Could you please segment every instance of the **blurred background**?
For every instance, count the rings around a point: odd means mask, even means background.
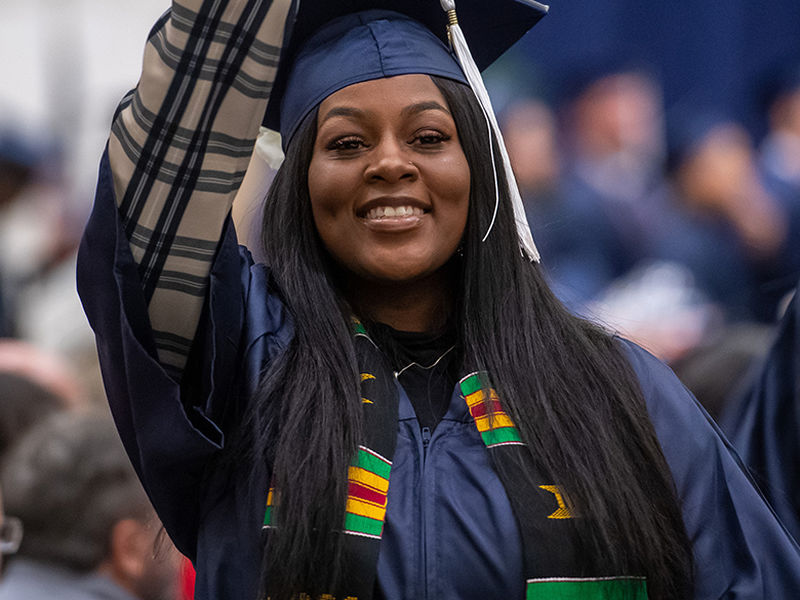
[[[574,311],[634,339],[669,363],[715,417],[744,386],[754,365],[767,350],[776,323],[800,277],[800,2],[775,0],[763,6],[739,0],[672,3],[625,0],[552,0],[550,14],[485,75],[506,139],[547,275],[560,297]],[[137,80],[143,48],[150,27],[168,6],[167,0],[1,0],[0,5],[0,339],[0,427],[4,456],[26,456],[15,449],[25,431],[47,421],[52,411],[106,410],[92,338],[74,289],[75,252],[92,202],[96,171],[116,104]],[[188,597],[189,591],[165,585],[155,596],[128,584],[126,593],[141,600]],[[22,544],[14,563],[39,560]],[[18,468],[5,460],[4,472]]]

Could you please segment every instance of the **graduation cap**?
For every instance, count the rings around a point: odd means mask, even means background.
[[[509,185],[522,249],[532,260],[539,260],[533,242],[496,118],[479,72],[496,59],[546,14],[548,7],[533,0],[459,0],[456,11],[455,0],[304,0],[295,5],[295,12],[287,25],[288,42],[283,50],[264,119],[265,127],[281,132],[283,148],[287,147],[303,118],[330,94],[355,83],[404,74],[425,74],[442,76],[468,84],[474,91],[499,144]],[[471,52],[466,41],[468,37],[475,51]]]
[[[291,24],[287,24],[289,39],[283,50],[264,121],[266,127],[280,131],[284,138],[289,138],[306,112],[295,105],[299,102],[316,106],[314,99],[356,82],[399,74],[420,73],[439,75],[466,82],[466,78],[448,48],[448,16],[437,0],[342,0],[317,2],[300,1]],[[458,4],[458,21],[471,45],[472,55],[479,70],[486,68],[546,14],[546,7],[530,0],[461,0]],[[380,72],[382,64],[388,64],[385,75]]]

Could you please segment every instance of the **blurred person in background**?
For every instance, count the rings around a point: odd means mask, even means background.
[[[64,208],[62,156],[55,148],[55,142],[42,133],[36,134],[5,124],[0,109],[0,370],[21,370],[45,379],[51,384],[64,388],[59,391],[69,403],[84,402],[87,397],[98,404],[105,403],[93,339],[79,302],[74,283],[76,241],[69,233]],[[28,345],[11,343],[11,337],[27,341]]]
[[[561,163],[556,117],[553,111],[545,101],[537,98],[529,97],[514,102],[503,114],[503,127],[507,148],[513,160],[513,167],[520,187],[525,193],[526,198],[536,199],[539,203],[547,204],[552,196],[557,193],[562,168]]]
[[[34,177],[34,171],[38,158],[35,151],[19,133],[9,128],[0,127],[0,220],[6,217],[15,201],[31,182]],[[10,336],[14,331],[14,303],[12,279],[4,269],[0,267],[0,337]]]
[[[0,459],[27,430],[55,412],[86,407],[88,403],[84,385],[81,379],[62,356],[43,350],[23,341],[8,339],[0,339]]]
[[[663,223],[664,229],[658,238],[659,254],[687,266],[698,285],[714,303],[723,308],[727,322],[751,321],[774,322],[780,302],[792,289],[800,273],[800,206],[770,192],[761,177],[751,136],[736,120],[715,110],[684,106],[674,111],[670,126],[670,169],[675,195],[675,206],[680,211],[676,218]]]
[[[37,158],[35,150],[13,129],[4,128],[0,130],[0,209],[4,208],[13,201],[32,180]]]
[[[561,178],[563,169],[560,148],[557,119],[553,110],[544,100],[534,97],[516,99],[501,115],[502,125],[506,144],[523,201],[527,217],[538,245],[548,260],[565,255],[574,244],[573,230],[569,225],[568,207],[563,193]],[[544,269],[549,270],[549,266],[545,264]]]
[[[58,397],[66,408],[79,408],[87,405],[86,395],[87,391],[80,373],[75,368],[71,362],[63,355],[38,347],[31,343],[21,340],[0,338],[0,373],[10,373],[26,378]]]
[[[0,584],[0,600],[31,600],[59,598],[73,600],[175,600],[178,592],[178,554],[163,535],[157,542],[160,525],[120,443],[112,423],[105,414],[89,412],[55,414],[28,432],[6,457],[2,475],[2,486],[6,493],[6,509],[21,519],[25,528],[25,536],[17,554],[9,563],[4,581]]]
[[[654,245],[664,221],[674,212],[663,173],[664,146],[662,99],[658,81],[646,67],[610,50],[576,70],[562,91],[561,123],[563,135],[559,138],[554,114],[541,101],[521,100],[506,111],[503,125],[528,215],[544,258],[545,269],[557,294],[574,311],[626,335],[667,361],[675,360],[700,342],[714,323],[716,313],[696,287],[691,274],[679,264],[658,260]]]
[[[596,297],[615,279],[628,273],[640,259],[648,255],[648,244],[665,208],[663,200],[664,183],[661,172],[663,154],[662,101],[658,82],[645,67],[624,57],[625,52],[608,50],[575,71],[562,92],[561,115],[565,167],[564,188],[573,243],[566,253],[549,256],[552,274],[572,297],[573,305],[577,307]]]
[[[793,198],[795,202],[800,202],[800,58],[797,57],[776,68],[766,76],[759,87],[760,102],[766,119],[768,130],[759,147],[759,164],[767,185],[776,193]]]
[[[32,132],[5,124],[0,110],[0,157],[6,156],[5,163],[0,159],[0,181],[5,177],[7,185],[0,184],[0,255],[0,286],[2,290],[2,326],[0,336],[26,339],[38,346],[82,361],[86,349],[91,347],[91,337],[74,288],[74,256],[77,241],[70,229],[66,200],[64,165],[65,159],[54,138],[45,132]]]
[[[2,457],[27,430],[53,413],[64,408],[64,401],[52,392],[26,377],[18,374],[0,371],[0,457]]]

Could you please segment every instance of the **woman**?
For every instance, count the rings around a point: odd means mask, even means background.
[[[238,250],[232,225],[224,219],[237,185],[238,139],[248,139],[264,110],[252,91],[274,76],[265,39],[278,46],[287,6],[250,1],[193,10],[176,4],[153,32],[140,85],[119,111],[101,171],[96,205],[82,245],[79,287],[95,331],[111,406],[127,449],[171,537],[198,567],[197,598],[311,597],[360,598],[654,598],[787,597],[800,590],[798,552],[691,397],[664,366],[638,348],[569,315],[550,294],[516,220],[497,139],[490,142],[484,113],[447,48],[430,30],[438,19],[416,3],[386,11],[334,15],[332,6],[302,4],[291,41],[283,54],[266,120],[279,124],[287,155],[264,204],[264,265]],[[530,5],[513,2],[467,4],[477,23],[510,21],[519,34],[540,16]],[[380,4],[347,5],[353,11]]]

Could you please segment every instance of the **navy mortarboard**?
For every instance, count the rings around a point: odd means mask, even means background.
[[[439,75],[466,82],[466,77],[448,46],[448,17],[436,0],[408,0],[404,2],[381,0],[341,0],[336,2],[301,2],[292,25],[289,40],[283,49],[264,122],[265,127],[280,131],[284,138],[290,137],[296,124],[291,116],[282,115],[285,110],[295,116],[300,110],[294,103],[308,104],[313,98],[324,97],[342,87],[362,81],[401,74],[420,73]],[[543,17],[547,8],[536,2],[509,0],[489,2],[478,0],[463,0],[458,3],[458,21],[470,43],[478,69],[485,69]],[[302,72],[306,78],[291,77]]]

